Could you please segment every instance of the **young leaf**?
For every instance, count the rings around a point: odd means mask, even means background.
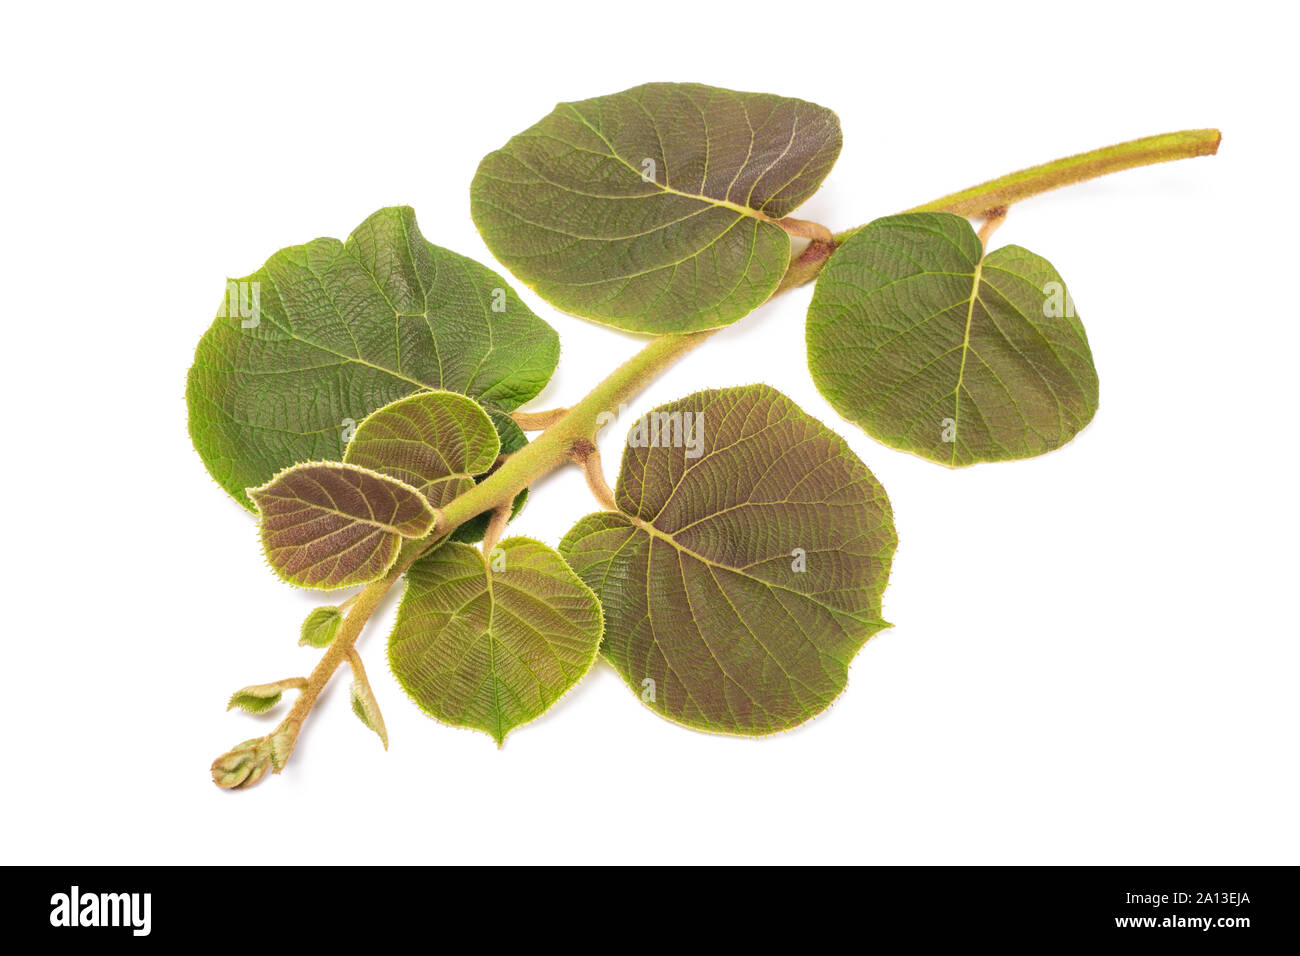
[[[482,407],[469,397],[451,392],[421,392],[390,404],[370,415],[359,425],[345,452],[343,461],[390,476],[419,491],[434,507],[442,507],[475,485],[474,476],[489,471],[500,451],[500,441],[492,421]]]
[[[238,789],[252,786],[259,781],[272,764],[269,738],[264,737],[247,740],[216,759],[211,766],[211,772],[215,783],[220,787],[227,789]]]
[[[269,769],[276,773],[283,769],[294,747],[298,730],[297,722],[287,721],[270,734],[264,737],[247,740],[216,759],[211,766],[211,772],[214,782],[220,787],[227,789],[240,789],[250,787],[257,783]]]
[[[602,633],[602,614],[595,596],[554,550],[529,539],[517,537],[502,541],[489,559],[472,546],[452,542],[418,560],[407,573],[408,585],[400,603],[388,650],[391,669],[411,698],[430,715],[447,724],[483,730],[500,745],[513,728],[537,718],[584,676],[594,662]]]
[[[551,377],[558,359],[558,338],[552,328],[532,313],[497,273],[423,239],[409,207],[391,207],[375,212],[344,242],[327,238],[280,250],[256,273],[228,283],[228,302],[198,346],[187,384],[190,432],[195,446],[217,483],[249,508],[245,488],[262,484],[285,467],[302,461],[339,460],[357,422],[398,398],[430,388],[468,394],[490,409],[509,411],[536,395]]]
[[[278,704],[281,699],[284,687],[280,682],[260,685],[252,685],[236,691],[229,700],[227,710],[233,709],[237,707],[250,714],[259,714],[266,713]]]
[[[835,252],[821,274],[807,316],[808,361],[815,384],[836,410],[884,443],[950,466],[1031,457],[1065,444],[1092,419],[1098,404],[1098,381],[1086,335],[1059,274],[1046,260],[1018,246],[1006,246],[984,255],[980,241],[967,219],[944,213],[913,213],[879,219],[854,234]]]
[[[386,751],[388,747],[388,738],[384,722],[371,688],[368,682],[357,679],[350,686],[350,697],[351,707],[354,713],[368,729],[373,730],[380,738]]]
[[[299,644],[316,648],[324,648],[332,642],[342,624],[343,614],[339,607],[332,606],[314,608],[303,622]]]
[[[663,717],[707,731],[755,735],[791,728],[825,709],[845,686],[849,662],[867,639],[885,626],[880,607],[897,538],[886,492],[842,439],[767,385],[703,391],[655,410],[633,426],[614,496],[620,511],[587,515],[564,537],[560,551],[600,598],[608,624],[601,652],[642,700]]]
[[[695,84],[652,83],[614,94],[557,106],[553,112],[482,161],[471,188],[472,216],[491,251],[518,277],[554,306],[626,330],[655,333],[696,331],[726,325],[751,312],[774,292],[790,261],[790,235],[777,223],[815,192],[838,156],[842,140],[836,114],[809,102],[766,94],[738,92]]]
[[[487,412],[472,400],[453,392],[420,393],[385,407],[361,424],[344,454],[344,460],[380,471],[418,488],[436,506],[441,507],[470,488],[493,467],[499,454],[510,454],[527,444],[527,439],[509,415],[497,411]],[[458,527],[450,539],[470,543],[481,540],[491,515],[489,511]],[[527,495],[526,490],[516,496],[511,518],[521,509]]]
[[[415,488],[382,474],[349,463],[315,462],[287,468],[264,486],[248,491],[260,514],[261,535],[267,559],[280,578],[298,586],[326,590],[363,584],[383,576],[396,560],[402,538],[422,538],[431,532],[438,513]]]

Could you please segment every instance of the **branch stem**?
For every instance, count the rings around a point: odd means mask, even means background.
[[[432,542],[432,538],[406,541],[393,567],[384,577],[369,584],[356,594],[337,634],[307,680],[289,713],[274,733],[288,732],[288,744],[283,759],[287,762],[305,721],[328,682],[344,661],[350,661],[355,654],[355,644],[370,616],[391,587],[398,582],[409,567]],[[355,674],[365,675],[359,664],[352,664]]]
[[[563,417],[568,410],[564,408],[536,412],[516,411],[511,413],[511,417],[520,428],[525,431],[539,431],[545,429]]]
[[[1216,154],[1222,135],[1216,128],[1179,131],[1142,138],[1066,157],[1009,174],[909,209],[904,212],[946,212],[973,218],[986,218],[989,211],[1059,188],[1127,169],[1166,162]],[[835,235],[836,244],[841,243],[863,226],[859,226]]]
[[[476,515],[513,501],[514,497],[540,477],[571,460],[578,442],[593,443],[599,429],[619,408],[656,378],[670,365],[712,334],[714,329],[702,332],[664,335],[652,340],[639,352],[617,369],[531,442],[512,454],[497,470],[472,489],[448,503],[444,508],[435,533],[440,537]]]
[[[406,541],[395,564],[385,576],[367,585],[353,597],[340,629],[301,690],[291,710],[272,736],[283,735],[286,745],[281,766],[288,760],[304,723],[326,685],[342,663],[355,653],[354,646],[369,618],[383,598],[421,554],[466,521],[487,510],[500,514],[502,508],[509,510],[517,494],[538,478],[573,459],[575,448],[585,444],[594,448],[594,436],[605,422],[604,413],[612,413],[659,375],[665,368],[713,333],[709,332],[662,336],[652,340],[638,353],[618,368],[572,409],[568,409],[536,439],[508,457],[500,467],[467,493],[454,499],[441,512],[435,529],[425,538]]]
[[[908,212],[941,211],[977,217],[996,207],[1002,207],[1045,192],[1130,168],[1216,154],[1222,135],[1215,128],[1173,132],[1134,140],[1052,161],[1007,175],[913,208]]]
[[[507,515],[516,495],[544,475],[570,461],[583,467],[589,487],[605,509],[618,510],[604,477],[594,439],[605,422],[668,367],[718,330],[656,337],[571,408],[511,415],[523,430],[541,430],[534,440],[503,460],[480,484],[447,504],[428,538],[406,541],[392,569],[339,606],[348,609],[340,630],[307,680],[287,717],[276,731],[288,733],[287,760],[303,724],[329,680],[345,660],[351,661],[355,673],[364,681],[364,672],[354,647],[366,623],[386,593],[421,555],[466,521],[486,511]],[[1009,204],[1044,192],[1128,168],[1216,153],[1220,140],[1217,129],[1180,131],[1136,140],[1034,166],[905,211],[942,211],[986,220],[980,233],[985,241],[1002,219]],[[788,218],[777,222],[791,234],[808,238],[810,244],[790,264],[773,297],[815,279],[838,246],[862,226],[832,236],[822,225]]]

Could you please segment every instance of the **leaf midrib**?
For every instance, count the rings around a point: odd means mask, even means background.
[[[564,104],[582,124],[594,134],[606,147],[611,158],[616,160],[640,179],[658,188],[662,193],[674,195],[699,201],[706,204],[727,209],[747,217],[774,224],[778,221],[759,210],[727,200],[676,189],[655,179],[645,180],[642,173],[618,154],[611,142],[576,109],[573,103]]]
[[[274,496],[285,500],[294,501],[302,504],[304,508],[321,512],[350,521],[366,525],[381,531],[393,533],[401,537],[412,537],[392,525],[374,518],[365,518],[333,508],[308,501],[298,496],[289,497],[281,496]]]
[[[970,348],[970,335],[975,304],[979,297],[979,289],[985,257],[982,254],[974,269],[962,345],[962,353],[957,382],[954,389],[953,442],[950,465],[955,465],[957,452],[958,440],[960,436],[960,391],[963,383],[965,364]]]
[[[865,624],[882,624],[881,620],[874,618],[868,618],[846,611],[834,608],[809,594],[759,577],[741,569],[708,558],[694,550],[677,542],[671,534],[662,531],[644,520],[620,511],[618,514],[640,529],[655,537],[662,539],[680,552],[712,568],[718,568],[744,577],[766,587],[783,591],[804,599],[826,611],[833,616],[846,618]]]

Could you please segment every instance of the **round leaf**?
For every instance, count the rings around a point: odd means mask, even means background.
[[[252,507],[244,489],[262,484],[286,466],[303,461],[339,460],[358,422],[390,402],[421,390],[442,389],[464,393],[489,408],[509,411],[536,395],[551,377],[558,359],[558,339],[553,329],[531,312],[496,272],[422,239],[412,209],[396,206],[375,212],[344,242],[326,238],[280,250],[252,275],[228,282],[226,301],[198,347],[187,385],[190,436],[213,478],[242,504]]]
[[[408,582],[388,645],[391,669],[409,695],[423,710],[444,723],[483,730],[501,745],[510,730],[539,716],[584,676],[596,659],[602,628],[601,608],[594,595],[555,551],[537,542],[519,537],[503,541],[488,559],[471,545],[451,542],[418,560],[407,573]]]
[[[474,476],[491,468],[500,451],[500,441],[492,420],[479,404],[464,395],[444,391],[419,393],[397,401],[373,413],[359,425],[344,454],[344,461],[385,474],[419,490],[434,507],[442,507],[474,485]]]
[[[1005,246],[984,256],[980,240],[966,219],[946,213],[913,213],[879,219],[855,233],[834,253],[818,279],[807,320],[808,361],[815,384],[836,410],[884,443],[950,466],[1031,457],[1065,444],[1092,419],[1098,405],[1098,381],[1087,339],[1059,273],[1046,260],[1018,246]]]
[[[657,409],[632,428],[615,493],[619,511],[587,515],[566,535],[560,551],[602,601],[607,624],[602,653],[641,699],[662,716],[706,731],[756,735],[792,728],[826,708],[845,686],[849,662],[867,639],[885,626],[880,607],[896,542],[891,509],[883,489],[843,440],[770,386],[751,386],[701,392]]]
[[[494,467],[498,455],[509,455],[528,443],[522,431],[508,414],[495,410],[486,413],[475,401],[456,393],[431,391],[400,400],[373,414],[359,426],[344,455],[344,460],[369,467],[419,488],[435,507],[442,507],[471,488]],[[492,513],[486,512],[457,527],[451,540],[473,543],[482,539]],[[526,489],[515,497],[511,519],[520,511],[527,497]]]
[[[343,623],[343,613],[338,606],[327,606],[313,609],[304,620],[301,628],[299,645],[317,648],[327,647],[334,639]]]
[[[803,100],[689,84],[651,83],[612,95],[558,105],[551,114],[482,160],[471,189],[473,218],[490,249],[513,273],[551,303],[578,315],[631,331],[658,333],[694,331],[726,325],[751,312],[774,292],[790,261],[790,236],[774,222],[788,215],[817,189],[838,156],[841,140],[838,118],[829,110]]]
[[[259,512],[261,537],[268,563],[283,580],[302,587],[328,590],[362,584],[381,578],[396,561],[403,538],[423,538],[432,531],[438,513],[416,489],[386,475],[350,464],[335,462],[306,463],[286,469],[262,487],[248,490]]]

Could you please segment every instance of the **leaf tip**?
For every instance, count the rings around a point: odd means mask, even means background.
[[[247,487],[244,490],[244,494],[251,503],[256,514],[260,517],[262,513],[261,499],[264,494],[266,489],[271,482],[267,482],[257,486]]]

